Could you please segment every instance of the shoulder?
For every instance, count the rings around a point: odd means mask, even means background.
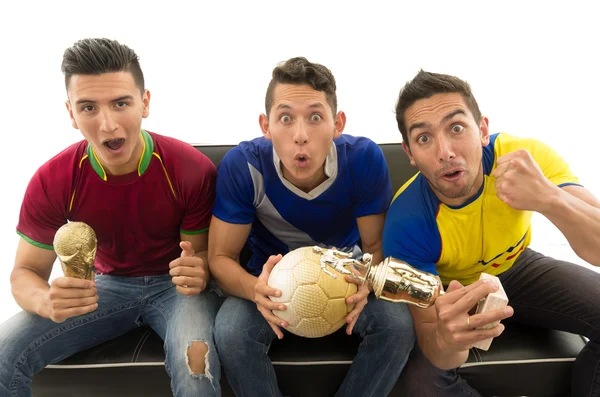
[[[66,148],[40,166],[36,173],[38,176],[45,177],[51,177],[54,184],[58,178],[71,178],[76,171],[80,166],[82,162],[86,161],[88,156],[86,150],[88,145],[86,140],[82,140]]]
[[[335,142],[338,159],[339,164],[346,164],[356,170],[366,170],[367,166],[374,167],[388,167],[384,155],[379,145],[370,139],[365,137],[346,135],[342,135],[333,142]]]
[[[429,219],[434,219],[439,209],[440,203],[439,199],[432,192],[426,179],[421,173],[417,173],[398,190],[391,203],[388,212],[390,218],[403,224],[409,220],[413,223],[421,221],[425,222]],[[409,228],[411,226],[405,225]]]
[[[334,141],[339,153],[341,151],[349,154],[347,155],[364,155],[365,153],[382,152],[377,143],[366,137],[343,134]]]
[[[257,169],[261,169],[263,164],[273,164],[273,149],[272,142],[262,137],[261,137],[248,141],[242,141],[225,155],[219,166],[231,168],[232,167],[242,167],[246,168],[250,165]]]
[[[211,173],[216,172],[216,168],[210,159],[190,144],[174,138],[147,131],[152,138],[154,145],[153,154],[160,159],[164,166],[168,169],[173,169],[179,172],[183,172],[190,171],[196,174],[199,170]]]

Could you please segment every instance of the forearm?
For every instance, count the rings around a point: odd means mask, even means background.
[[[433,323],[427,323],[425,324],[421,324],[420,328],[417,332],[419,346],[424,354],[434,366],[444,370],[458,368],[468,360],[469,350],[461,351],[449,351],[442,346],[437,334],[437,325]]]
[[[379,243],[369,245],[363,244],[362,248],[363,252],[364,253],[368,253],[372,255],[372,262],[373,264],[377,264],[383,261],[383,257],[382,246],[381,242],[377,242]]]
[[[46,299],[50,286],[47,281],[42,278],[32,270],[25,268],[18,268],[13,270],[11,277],[11,292],[17,304],[24,310],[30,313],[39,315],[49,319],[49,313],[44,303]]]
[[[545,209],[540,212],[554,224],[563,234],[576,254],[587,262],[596,266],[600,266],[600,251],[596,248],[600,246],[600,209],[587,203],[581,199],[559,188],[554,194],[548,198],[549,202]]]
[[[210,272],[220,288],[228,294],[249,300],[254,302],[254,286],[257,281],[257,277],[253,276],[246,271],[238,262],[231,258],[223,255],[218,255],[213,258],[209,264]]]

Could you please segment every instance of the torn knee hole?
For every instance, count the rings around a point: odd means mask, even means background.
[[[202,341],[195,341],[190,343],[187,350],[187,360],[188,366],[192,374],[197,375],[203,374],[208,371],[208,346]]]

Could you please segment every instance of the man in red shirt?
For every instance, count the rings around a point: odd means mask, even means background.
[[[84,140],[70,146],[41,166],[30,181],[22,204],[17,230],[20,237],[11,282],[14,297],[23,310],[0,327],[1,362],[0,367],[0,395],[22,396],[31,394],[31,377],[49,364],[123,334],[140,325],[150,325],[165,341],[166,367],[172,380],[173,393],[177,396],[220,395],[220,365],[213,342],[212,331],[219,300],[213,292],[205,290],[209,281],[207,262],[207,232],[215,196],[216,169],[210,160],[186,143],[141,129],[141,122],[149,113],[150,92],[144,88],[144,78],[135,52],[126,46],[109,39],[83,39],[65,51],[62,65],[68,96],[66,105],[73,126],[82,133]],[[64,277],[48,281],[56,255],[52,246],[55,232],[69,221],[85,222],[93,228],[97,237],[96,275],[93,281]]]

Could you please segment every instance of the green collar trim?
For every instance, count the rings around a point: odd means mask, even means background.
[[[138,176],[141,176],[147,169],[151,161],[153,154],[154,148],[154,144],[152,138],[148,132],[143,129],[140,131],[144,144],[143,151],[138,164]],[[88,158],[92,167],[97,174],[105,181],[107,180],[107,175],[104,169],[94,151],[92,146],[89,143],[87,147],[87,152]]]

